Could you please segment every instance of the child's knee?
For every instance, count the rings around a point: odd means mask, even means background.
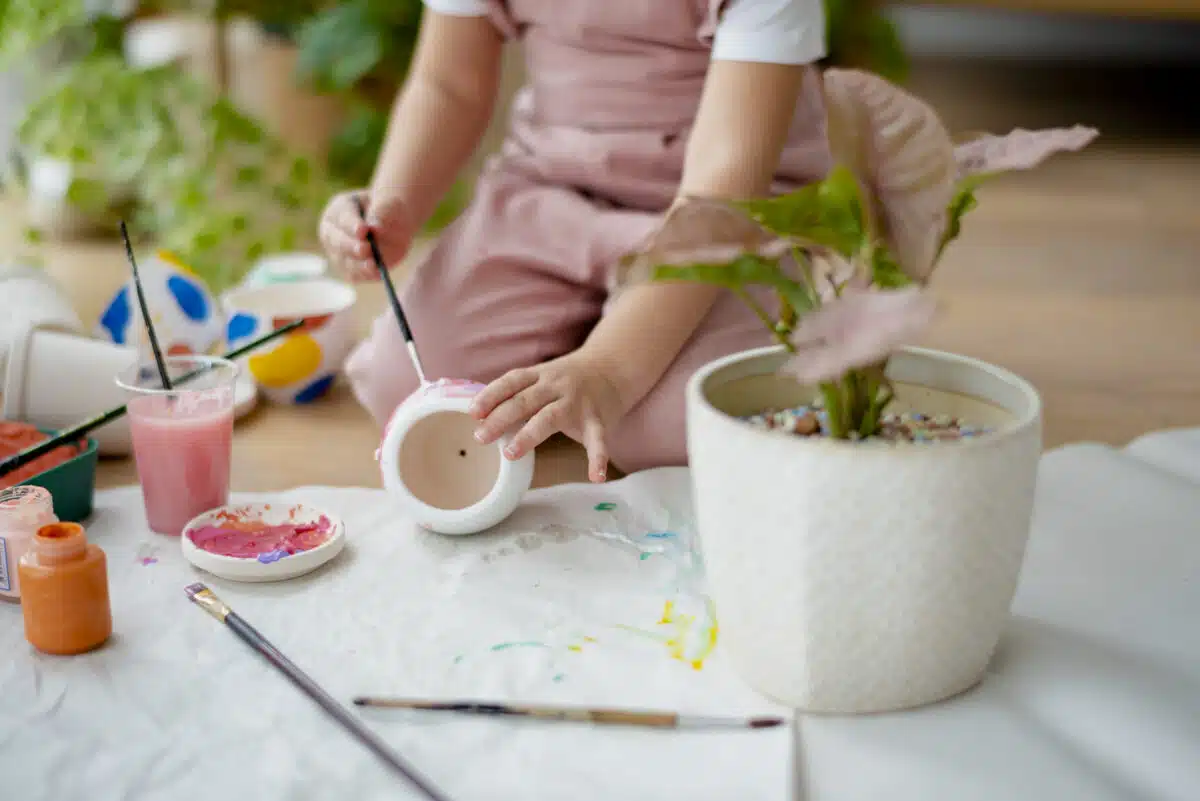
[[[624,473],[632,473],[642,470],[668,466],[686,466],[687,458],[685,409],[682,387],[664,386],[659,385],[624,418],[608,436],[607,442],[611,463]]]

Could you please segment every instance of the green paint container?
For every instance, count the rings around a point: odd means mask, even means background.
[[[60,521],[82,523],[92,514],[94,504],[96,469],[98,458],[98,442],[92,438],[87,438],[83,449],[73,458],[28,479],[20,484],[42,487],[52,494],[55,514]],[[42,431],[53,437],[55,432]]]

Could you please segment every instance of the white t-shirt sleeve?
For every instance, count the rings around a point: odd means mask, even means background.
[[[436,12],[450,16],[463,16],[467,17],[488,15],[489,9],[486,0],[424,0],[424,5]]]
[[[796,65],[814,63],[827,55],[825,11],[822,0],[730,0],[723,13],[714,36],[712,54],[713,60],[761,62]],[[467,3],[473,0],[437,0],[444,3]]]

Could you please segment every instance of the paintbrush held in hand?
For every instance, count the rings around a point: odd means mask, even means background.
[[[416,348],[414,337],[406,315],[402,307],[392,279],[373,231],[368,230],[367,239],[377,271],[383,284],[409,355],[421,386],[428,382]],[[366,222],[366,209],[360,197],[355,197],[355,204],[360,217]]]
[[[534,718],[543,720],[676,729],[752,729],[771,728],[784,724],[785,720],[777,717],[737,718],[721,718],[697,715],[684,715],[668,712],[591,708],[580,708],[484,703],[465,701],[440,702],[399,699],[363,697],[355,699],[354,704],[364,707],[438,711],[489,716],[509,716]]]

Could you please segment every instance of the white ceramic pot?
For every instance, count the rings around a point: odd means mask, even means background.
[[[0,265],[0,363],[3,363],[3,352],[11,340],[32,326],[72,333],[82,333],[82,323],[72,304],[64,291],[44,270],[35,267],[19,264]]]
[[[226,339],[230,348],[234,348],[297,319],[304,319],[305,326],[271,345],[260,348],[241,360],[266,396],[275,403],[308,404],[326,396],[354,343],[354,325],[353,308],[358,294],[352,285],[327,278],[319,278],[235,289],[225,294],[221,299],[227,316]]]
[[[930,443],[861,443],[797,437],[752,426],[737,417],[812,402],[814,392],[774,373],[787,355],[778,347],[741,353],[710,363],[695,374],[687,389],[688,443],[699,534],[724,648],[742,677],[764,695],[807,712],[849,714],[897,710],[935,702],[970,688],[982,679],[1008,617],[1028,539],[1041,441],[1041,402],[1033,386],[1006,370],[969,358],[923,349],[905,349],[891,359],[888,376],[898,385],[895,409],[954,415],[995,431],[976,438]]]
[[[377,455],[385,489],[407,511],[418,525],[437,533],[459,535],[478,533],[498,524],[514,513],[532,483],[535,455],[533,451],[512,462],[501,454],[511,439],[508,433],[490,445],[479,444],[472,435],[478,423],[468,412],[471,400],[485,385],[463,379],[442,379],[422,386],[392,413]]]

